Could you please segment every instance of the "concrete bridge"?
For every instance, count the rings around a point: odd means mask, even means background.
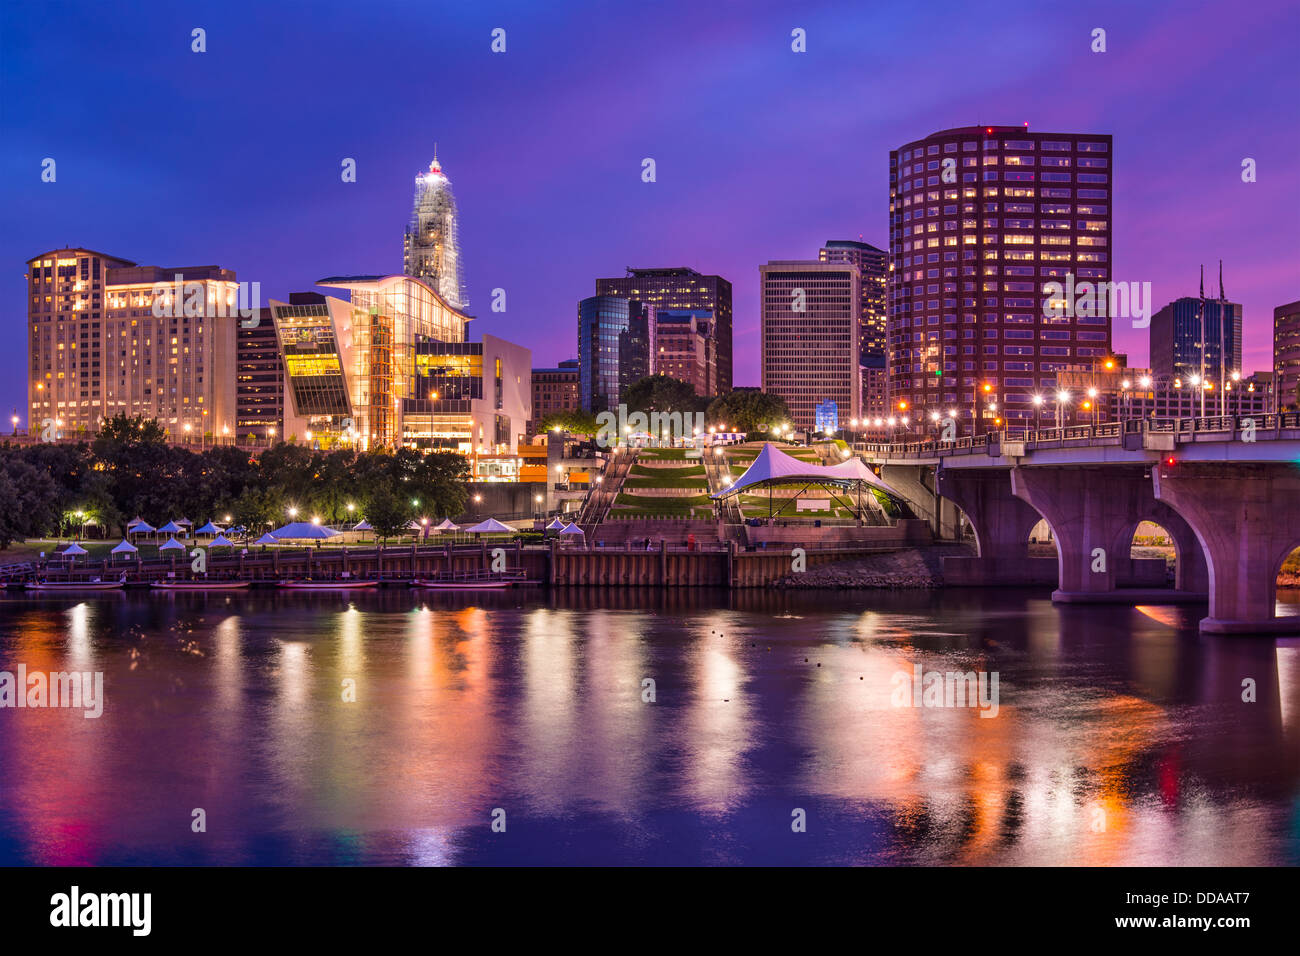
[[[1300,617],[1275,617],[1276,577],[1285,557],[1300,545],[1300,411],[1270,415],[1183,419],[1145,419],[1061,428],[1004,431],[947,442],[933,440],[854,445],[859,455],[881,467],[881,476],[907,497],[915,512],[929,521],[937,538],[955,538],[959,528],[957,509],[964,513],[977,541],[978,558],[945,560],[944,576],[954,583],[975,585],[1039,583],[1045,572],[1043,562],[1054,563],[1057,586],[1052,599],[1063,602],[1155,602],[1209,600],[1209,614],[1200,624],[1207,633],[1300,633]],[[1177,557],[1175,590],[1151,588],[1153,569],[1129,558],[1134,532],[1141,521],[1154,521],[1169,532]],[[1030,557],[1028,535],[1041,518],[1052,528],[1057,560]]]

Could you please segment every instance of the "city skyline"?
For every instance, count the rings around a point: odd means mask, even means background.
[[[309,134],[308,126],[337,115],[334,93],[364,101],[401,87],[406,69],[395,54],[378,75],[355,74],[307,92],[302,116],[259,113],[258,82],[295,83],[301,63],[291,54],[276,68],[261,65],[268,42],[289,23],[264,10],[251,15],[263,32],[209,34],[207,54],[190,52],[188,24],[131,20],[90,8],[58,31],[59,48],[33,12],[6,10],[6,27],[19,49],[4,66],[8,86],[22,89],[42,66],[122,98],[149,93],[160,115],[178,115],[182,99],[213,88],[202,55],[245,63],[249,77],[222,76],[220,88],[242,121],[219,133],[172,123],[139,138],[119,136],[119,121],[77,102],[77,135],[52,126],[31,98],[17,98],[10,110],[3,250],[13,264],[62,245],[105,249],[141,262],[215,263],[261,285],[263,302],[311,287],[322,275],[401,269],[394,226],[409,211],[411,172],[427,164],[434,146],[455,175],[468,296],[495,332],[533,349],[538,368],[574,355],[573,309],[597,277],[636,267],[684,264],[733,284],[735,385],[757,385],[760,365],[757,269],[765,261],[807,257],[831,235],[888,247],[888,151],[936,130],[982,122],[1112,136],[1117,164],[1113,220],[1115,280],[1150,281],[1157,305],[1193,293],[1199,265],[1223,259],[1229,287],[1245,311],[1243,373],[1272,367],[1272,310],[1296,298],[1297,226],[1276,211],[1296,207],[1300,186],[1285,164],[1297,150],[1296,106],[1213,64],[1248,56],[1261,72],[1286,69],[1285,23],[1297,18],[1280,3],[1242,10],[1221,3],[1189,12],[1167,5],[1136,11],[1102,5],[1081,15],[1053,11],[1017,20],[1018,5],[993,7],[1014,32],[968,19],[965,43],[997,35],[988,67],[952,93],[925,81],[884,103],[870,96],[882,65],[942,62],[958,43],[928,29],[940,15],[881,21],[851,12],[842,31],[820,7],[794,13],[762,7],[735,37],[707,28],[725,21],[696,12],[702,30],[684,39],[649,11],[625,11],[586,30],[624,29],[635,46],[697,61],[707,48],[710,68],[680,79],[624,77],[597,90],[569,83],[570,71],[603,61],[601,52],[575,44],[575,63],[532,89],[520,86],[546,48],[568,37],[589,12],[577,7],[543,19],[525,10],[495,14],[507,28],[507,53],[491,54],[488,35],[498,22],[458,11],[442,21],[449,67],[465,79],[462,93],[415,92],[421,123],[378,117],[389,135]],[[651,122],[582,133],[581,114],[611,101],[671,101],[673,86],[699,104],[699,115],[651,117]],[[70,57],[126,27],[150,54],[134,74],[90,77]],[[0,400],[23,409],[23,354],[15,347],[0,362]],[[830,80],[857,85],[864,93],[851,117],[821,105],[812,93]],[[1116,324],[1112,346],[1143,365],[1148,334]],[[264,135],[286,145],[266,154],[227,148]],[[22,315],[21,271],[15,268],[0,290]],[[562,100],[532,126],[527,104],[558,96]],[[792,52],[788,33],[796,26],[808,31],[808,53]],[[1257,161],[1258,182],[1242,183],[1239,166],[1246,156]],[[1090,30],[1107,29],[1108,52],[1090,52]],[[1148,60],[1176,53],[1172,68],[1153,78]],[[343,182],[339,165],[349,157],[357,162],[357,182]],[[41,182],[42,159],[58,163],[55,183]],[[1141,74],[1146,98],[1137,103],[1126,80]],[[656,182],[642,182],[642,159],[656,161]],[[497,288],[506,290],[506,312],[489,311]],[[167,71],[170,85],[159,90],[154,71]],[[500,113],[505,93],[519,112]],[[158,150],[188,161],[161,163]],[[733,103],[722,120],[709,108]],[[923,36],[933,52],[912,50]]]

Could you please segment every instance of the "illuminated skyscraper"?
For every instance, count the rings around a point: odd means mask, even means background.
[[[459,257],[457,208],[450,184],[437,159],[436,152],[428,172],[416,176],[416,190],[413,213],[404,238],[404,275],[425,279],[450,307],[464,312],[468,305]]]

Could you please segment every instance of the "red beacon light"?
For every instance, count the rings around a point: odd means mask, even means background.
[[[1174,457],[1170,456],[1171,457],[1166,458],[1165,463],[1168,466],[1172,466],[1176,465],[1177,461]]]

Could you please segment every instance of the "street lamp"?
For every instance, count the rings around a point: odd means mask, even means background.
[[[1087,391],[1093,413],[1093,425],[1097,425],[1097,402],[1098,390],[1094,387],[1090,387]]]
[[[1035,432],[1041,430],[1041,410],[1044,400],[1042,394],[1033,394],[1031,401],[1035,409]]]
[[[1057,429],[1063,428],[1063,406],[1070,401],[1070,393],[1066,390],[1062,389],[1057,391],[1056,398],[1056,407]]]

